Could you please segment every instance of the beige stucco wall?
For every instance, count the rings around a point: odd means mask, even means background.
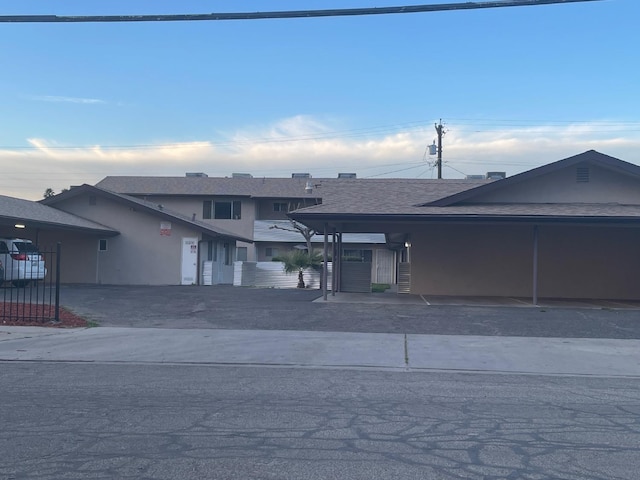
[[[486,195],[472,198],[474,203],[501,203],[505,202],[524,203],[603,203],[640,204],[640,184],[636,179],[599,167],[585,163],[545,175],[514,185],[506,187]],[[577,183],[576,178],[576,171],[577,167],[588,167],[590,172],[588,183]]]
[[[83,195],[60,203],[57,207],[66,211],[111,227],[121,232],[119,236],[107,238],[107,251],[99,252],[97,239],[93,242],[93,246],[82,245],[82,255],[73,256],[72,245],[64,244],[63,267],[63,282],[146,285],[180,284],[181,278],[182,237],[201,238],[200,234],[175,222],[171,222],[171,236],[160,236],[160,224],[167,221],[146,212],[100,197],[96,198],[96,205],[89,205],[88,196]]]
[[[233,234],[247,238],[253,238],[253,227],[256,216],[256,205],[253,199],[237,197],[222,197],[208,196],[196,197],[188,196],[184,197],[176,196],[154,196],[145,199],[157,204],[161,204],[167,209],[181,213],[190,218],[195,214],[195,219],[225,230]],[[203,200],[214,200],[230,201],[239,200],[243,203],[241,207],[242,211],[241,219],[203,219]]]
[[[66,283],[95,283],[96,277],[96,264],[98,249],[98,242],[101,237],[99,235],[85,234],[67,231],[54,230],[52,231],[44,231],[39,234],[39,243],[43,249],[50,251],[54,251],[58,242],[61,244],[61,256],[60,260],[61,270],[61,282]],[[54,265],[47,265],[48,274],[55,275],[55,270]]]
[[[640,228],[541,227],[539,238],[539,297],[630,299],[640,299]]]
[[[522,227],[505,227],[485,226],[473,227],[458,225],[434,225],[429,231],[411,235],[410,261],[411,265],[411,293],[432,295],[528,296],[532,293],[532,277],[532,229]]]
[[[531,297],[533,292],[533,226],[479,226],[441,225],[432,227],[430,231],[411,235],[411,293],[429,295],[455,295]],[[539,230],[538,297],[561,298],[640,299],[640,228],[619,228],[540,226]]]

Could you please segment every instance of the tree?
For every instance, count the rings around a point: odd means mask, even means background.
[[[46,199],[52,197],[56,194],[52,188],[47,188],[44,193],[42,197]]]
[[[284,226],[275,224],[269,227],[271,229],[278,229],[287,231],[300,233],[304,237],[307,247],[307,252],[312,255],[313,253],[312,238],[317,232],[316,230],[299,223],[289,218],[290,226]]]
[[[292,250],[273,258],[273,261],[279,261],[284,263],[284,272],[289,273],[298,272],[298,281],[297,288],[306,288],[303,271],[308,268],[312,268],[315,270],[320,270],[322,263],[322,256],[318,253],[310,253],[300,250]]]

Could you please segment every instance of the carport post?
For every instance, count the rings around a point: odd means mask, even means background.
[[[534,224],[533,231],[533,305],[538,305],[538,226]]]
[[[322,272],[323,280],[322,284],[323,286],[323,298],[325,302],[327,299],[327,283],[328,277],[327,272],[328,250],[328,225],[326,222],[324,225],[324,234],[323,257],[323,268]]]
[[[332,296],[335,296],[336,290],[336,260],[335,262],[336,256],[336,237],[337,239],[336,230],[335,226],[332,230],[332,254],[331,258],[332,266]]]

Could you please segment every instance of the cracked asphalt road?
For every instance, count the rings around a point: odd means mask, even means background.
[[[560,479],[575,480],[616,479],[635,480],[640,466],[640,379],[479,375],[448,373],[403,373],[338,370],[135,365],[39,364],[3,364],[3,407],[0,411],[0,450],[4,453],[0,468],[1,479],[203,479],[329,479],[352,480],[391,479]]]

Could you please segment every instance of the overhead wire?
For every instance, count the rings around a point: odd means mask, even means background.
[[[602,0],[502,0],[496,1],[453,3],[443,4],[397,6],[389,7],[376,7],[341,9],[276,11],[266,12],[239,12],[223,13],[189,14],[97,15],[84,16],[56,15],[6,15],[0,16],[0,22],[11,23],[85,23],[108,22],[160,22],[183,21],[216,21],[239,20],[280,19],[351,16],[419,13],[443,11],[480,9],[506,7],[530,6],[598,1]]]

